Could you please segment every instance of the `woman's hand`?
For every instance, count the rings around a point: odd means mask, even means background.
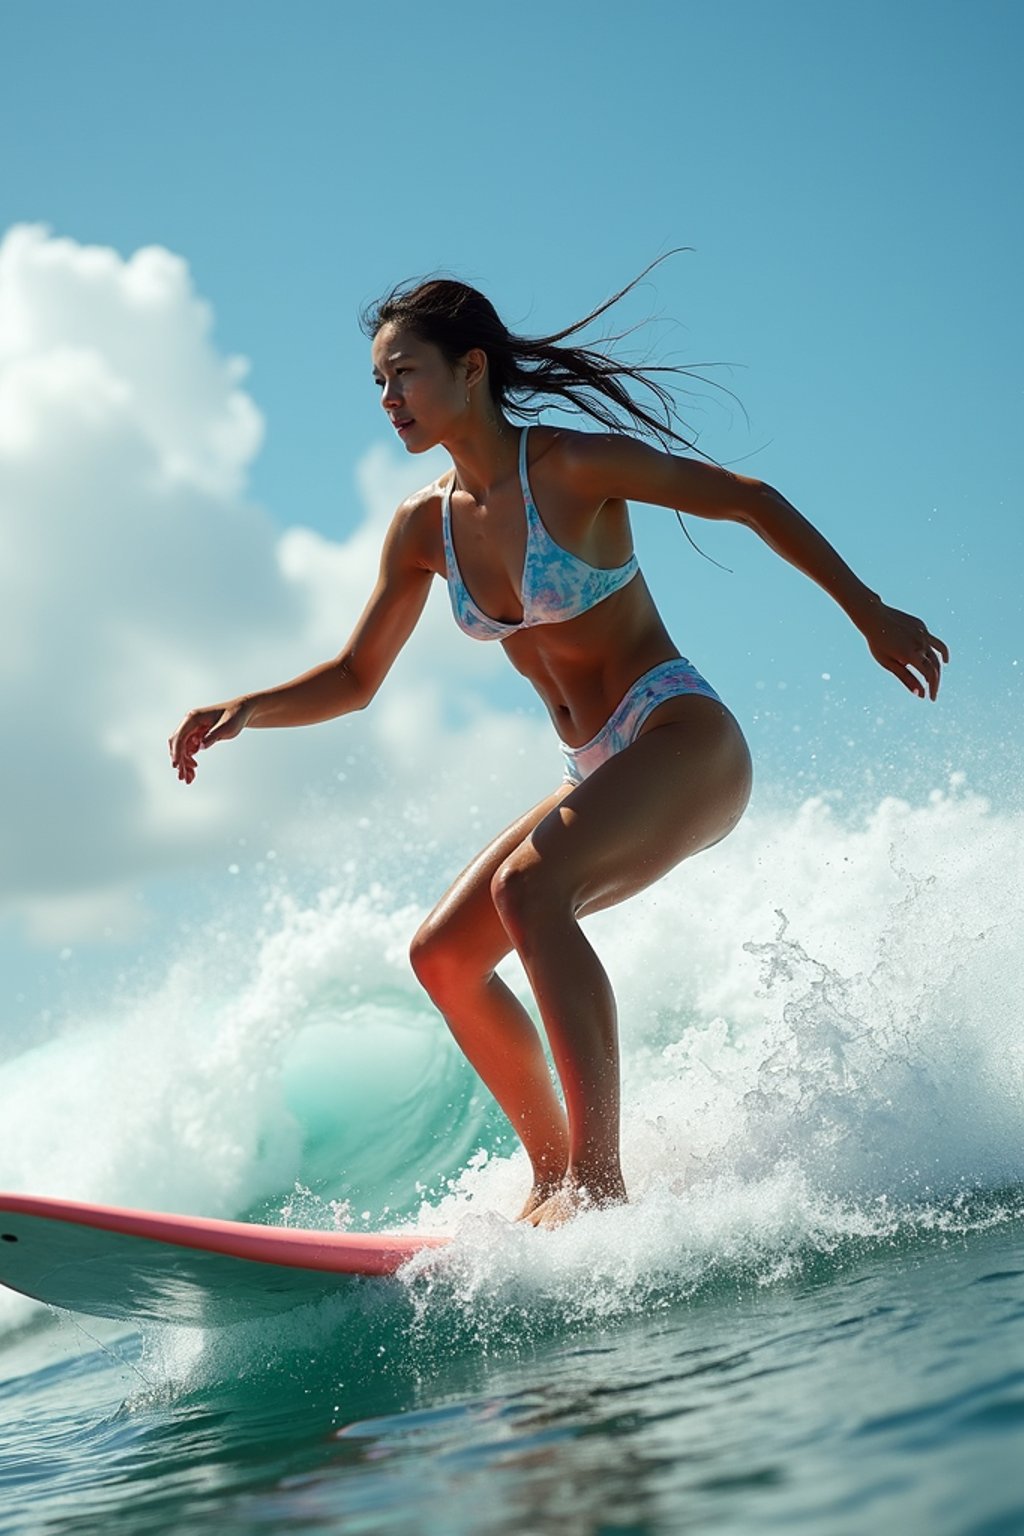
[[[857,622],[876,661],[893,674],[912,692],[921,697],[936,698],[941,676],[940,660],[949,663],[949,652],[944,642],[932,634],[920,619],[885,605],[878,601]]]
[[[254,708],[253,701],[238,699],[228,703],[190,711],[169,741],[169,747],[172,765],[177,771],[179,779],[190,785],[196,775],[196,753],[221,741],[232,739],[244,729]]]

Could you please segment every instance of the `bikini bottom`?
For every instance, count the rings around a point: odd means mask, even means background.
[[[565,769],[565,781],[577,786],[601,765],[635,741],[643,724],[653,709],[670,698],[694,693],[722,702],[717,693],[685,658],[674,658],[654,667],[635,681],[600,731],[587,743],[574,748],[560,742]]]

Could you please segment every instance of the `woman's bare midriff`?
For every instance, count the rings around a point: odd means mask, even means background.
[[[654,667],[681,655],[659,616],[642,575],[638,574],[630,584],[574,620],[523,630],[501,642],[514,667],[532,684],[547,708],[559,739],[570,746],[579,746],[594,738],[636,679]]]

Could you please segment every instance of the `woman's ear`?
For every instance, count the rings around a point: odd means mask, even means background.
[[[468,351],[461,360],[462,364],[466,370],[466,381],[467,387],[479,384],[487,376],[488,362],[486,352],[480,348],[473,348]]]

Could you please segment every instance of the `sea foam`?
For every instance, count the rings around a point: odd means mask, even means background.
[[[454,1234],[453,1248],[409,1268],[410,1295],[461,1297],[461,1307],[573,1295],[576,1315],[601,1314],[698,1287],[723,1271],[769,1281],[851,1241],[898,1240],[901,1233],[960,1229],[1019,1213],[1024,1185],[1024,1047],[1019,1004],[1024,906],[1024,816],[992,807],[957,779],[918,805],[891,798],[858,815],[819,796],[793,811],[753,812],[728,841],[683,865],[646,894],[584,925],[613,980],[619,1003],[623,1088],[623,1162],[632,1203],[545,1235],[512,1223],[529,1183],[526,1158],[410,973],[406,945],[429,902],[395,896],[376,869],[303,898],[264,889],[258,906],[239,905],[217,932],[196,930],[134,996],[76,1018],[0,1068],[7,1113],[0,1188],[129,1205],[314,1225],[411,1226]],[[528,999],[519,962],[508,959],[502,973]],[[5,1296],[8,1325],[25,1310]]]

